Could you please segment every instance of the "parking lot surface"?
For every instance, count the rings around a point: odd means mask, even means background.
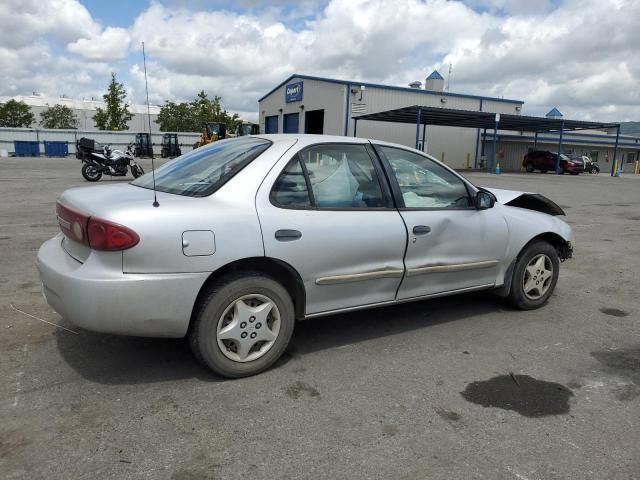
[[[629,176],[513,174],[469,174],[476,185],[544,193],[563,207],[578,239],[575,258],[563,264],[556,292],[544,309],[526,312],[515,311],[485,292],[299,322],[286,357],[270,370],[253,378],[230,381],[213,376],[195,361],[184,341],[118,337],[82,332],[51,311],[42,296],[35,261],[38,246],[58,231],[54,210],[56,197],[70,186],[85,185],[77,159],[0,159],[0,419],[0,477],[8,479],[233,479],[237,478],[374,479],[640,479],[640,275],[640,179]],[[142,160],[147,172],[151,162]]]

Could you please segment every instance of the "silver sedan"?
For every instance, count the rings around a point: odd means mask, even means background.
[[[296,320],[483,289],[505,297],[518,310],[544,306],[556,286],[560,262],[572,255],[572,231],[558,216],[564,213],[554,202],[538,194],[479,188],[434,158],[404,146],[357,138],[302,135],[260,135],[220,141],[187,154],[128,184],[92,186],[66,190],[57,201],[57,217],[61,232],[41,246],[37,259],[47,302],[67,320],[85,329],[115,334],[163,337],[188,337],[195,355],[212,370],[228,378],[255,374],[271,366],[287,348]]]

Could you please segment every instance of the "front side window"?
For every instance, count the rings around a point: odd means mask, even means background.
[[[473,205],[465,184],[461,179],[443,167],[427,157],[408,151],[392,147],[378,146],[380,150],[389,162],[399,186],[405,208],[466,208]]]
[[[222,140],[207,146],[196,149],[164,165],[156,170],[155,174],[157,191],[195,197],[201,197],[211,195],[253,160],[265,151],[271,145],[270,141],[258,138],[241,137],[236,139]],[[133,185],[149,189],[153,188],[153,174],[149,173],[132,182]]]
[[[381,208],[386,206],[378,174],[365,145],[327,144],[309,148],[298,155],[287,165],[274,185],[271,194],[271,199],[274,204],[284,207],[297,208],[308,206],[318,209],[356,209]]]

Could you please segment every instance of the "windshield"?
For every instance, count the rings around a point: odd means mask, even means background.
[[[211,195],[253,160],[269,148],[271,142],[264,139],[252,137],[239,138],[219,141],[204,147],[199,148],[168,163],[156,170],[156,190],[163,192],[188,196],[199,197]],[[132,182],[132,184],[143,188],[153,189],[153,175],[149,173]]]

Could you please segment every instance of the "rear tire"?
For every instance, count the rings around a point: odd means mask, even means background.
[[[295,312],[291,297],[283,286],[271,278],[257,272],[246,271],[224,277],[208,288],[202,296],[196,307],[189,334],[189,343],[196,357],[206,366],[219,375],[230,378],[239,378],[257,374],[267,369],[281,357],[289,343],[295,326]]]
[[[531,173],[534,171],[534,168],[532,164],[527,164],[525,167],[526,172]]]
[[[82,174],[85,179],[90,182],[96,182],[100,180],[103,174],[95,167],[89,164],[84,163],[82,167]]]
[[[591,174],[595,174],[599,173],[599,169],[595,168],[597,167],[592,167],[590,171]]]
[[[518,257],[513,273],[511,289],[507,298],[508,302],[514,307],[521,310],[529,310],[539,308],[545,304],[553,293],[558,279],[560,263],[558,253],[554,247],[546,241],[538,240],[531,243],[524,248]]]

